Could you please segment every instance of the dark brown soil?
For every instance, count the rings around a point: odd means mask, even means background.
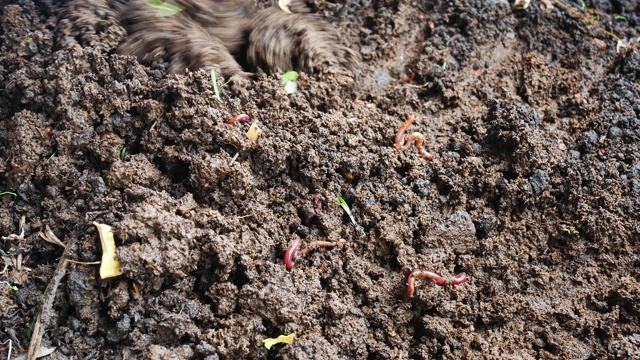
[[[14,356],[27,349],[32,325],[63,250],[37,236],[48,225],[70,248],[71,259],[87,262],[101,260],[100,242],[93,221],[114,226],[123,276],[100,281],[97,265],[71,264],[58,289],[43,345],[57,348],[51,358],[106,359],[238,359],[249,358],[288,359],[522,358],[597,359],[640,357],[640,46],[640,1],[585,1],[594,14],[582,14],[578,2],[532,1],[531,7],[519,12],[505,1],[309,0],[310,10],[339,29],[340,41],[361,54],[364,64],[360,89],[339,75],[300,73],[297,95],[286,95],[278,73],[235,82],[221,89],[221,103],[215,99],[207,70],[168,76],[168,64],[156,61],[147,66],[115,51],[127,32],[104,13],[85,14],[91,21],[80,28],[70,20],[65,1],[0,0],[0,190],[16,193],[0,196],[0,235],[20,235],[19,218],[26,217],[23,241],[14,236],[0,242],[0,357],[5,357],[11,343]],[[414,298],[404,302],[407,276],[415,268],[449,276],[466,271],[470,279],[462,285],[441,287],[420,278]],[[434,160],[429,162],[414,150],[394,150],[395,133],[410,114],[418,119],[408,131],[420,131]],[[294,269],[287,272],[282,259],[295,234],[309,242],[346,240],[345,244],[297,256]],[[266,349],[261,340],[295,332],[295,343]],[[253,120],[264,130],[257,145],[244,137]],[[353,226],[336,199],[341,195],[350,206],[358,226]],[[226,125],[226,121],[240,113],[250,114],[252,121]],[[598,26],[631,43],[626,49]]]

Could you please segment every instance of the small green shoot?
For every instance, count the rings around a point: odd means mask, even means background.
[[[53,157],[57,157],[58,153],[58,152],[59,151],[55,150],[46,161],[48,163]]]
[[[297,93],[297,83],[298,73],[294,71],[290,71],[285,73],[282,75],[282,82],[284,86],[285,92],[289,95]]]
[[[171,1],[153,0],[144,0],[145,4],[153,9],[157,10],[155,17],[166,17],[173,16],[181,12],[185,8]]]
[[[443,71],[446,71],[447,67],[447,63],[445,61],[441,67]]]
[[[14,153],[15,147],[16,146],[12,146],[10,149],[7,159],[4,161],[8,163],[9,161],[12,157]]]
[[[587,20],[586,24],[589,24],[594,21],[599,21],[601,20],[599,15],[596,15],[592,17],[588,20]]]
[[[42,310],[42,304],[44,303],[44,299],[48,291],[49,285],[48,283],[41,297],[40,304],[41,304],[30,326],[27,337],[30,339],[31,337],[34,326]]]
[[[18,286],[12,285],[7,281],[0,281],[0,284],[5,284],[10,287],[10,289],[14,291],[18,291],[20,289],[17,287]]]
[[[219,102],[223,102],[222,101],[220,97],[219,88],[217,82],[217,77],[214,69],[212,67],[211,72],[211,80],[213,85],[215,97]]]
[[[3,191],[5,192],[0,192],[0,196],[7,195],[11,195],[15,197],[17,196],[17,194],[13,192],[7,191]]]
[[[613,18],[616,20],[620,20],[626,22],[628,21],[626,16],[621,15],[617,15]]]
[[[578,1],[580,4],[580,10],[584,11],[586,9],[586,5],[584,0],[578,0]]]
[[[125,146],[123,145],[120,151],[120,159],[123,163],[124,162],[126,157],[126,153],[127,151]]]
[[[356,222],[352,215],[352,214],[348,205],[345,200],[341,197],[339,195],[338,200],[341,206],[345,211],[349,217],[354,226],[356,225]]]

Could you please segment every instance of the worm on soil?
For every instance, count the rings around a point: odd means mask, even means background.
[[[420,132],[415,132],[410,135],[405,139],[404,137],[405,133],[414,121],[414,117],[411,115],[401,126],[396,134],[394,141],[396,151],[397,150],[404,150],[408,149],[415,144],[415,147],[421,156],[429,160],[434,160],[431,154],[425,151],[423,147],[424,137]]]
[[[452,277],[446,278],[439,275],[433,272],[428,271],[416,270],[418,269],[412,271],[409,275],[407,283],[407,290],[405,294],[405,301],[413,297],[415,290],[415,279],[419,277],[427,278],[432,280],[436,282],[439,286],[455,285],[459,285],[464,283],[467,279],[466,273],[461,273],[456,275]]]
[[[250,120],[250,116],[246,114],[238,114],[230,119],[225,123],[230,124],[232,124],[236,122],[243,122],[248,121]]]
[[[297,235],[295,235],[294,239],[290,245],[287,249],[285,253],[284,260],[285,266],[287,270],[291,270],[294,267],[295,263],[295,258],[300,248],[301,242],[302,242],[301,238]]]

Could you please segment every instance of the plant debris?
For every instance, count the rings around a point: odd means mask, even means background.
[[[246,137],[250,140],[255,143],[257,143],[260,135],[261,135],[262,131],[259,127],[255,121],[250,127],[246,134]]]
[[[276,338],[270,338],[263,340],[264,345],[267,349],[271,349],[272,346],[279,343],[292,344],[294,340],[295,336],[294,332],[293,334],[285,335],[281,335]]]
[[[102,247],[102,252],[103,252],[100,270],[100,278],[103,279],[118,276],[122,274],[120,262],[117,255],[113,232],[111,226],[94,222],[92,223],[98,230]]]

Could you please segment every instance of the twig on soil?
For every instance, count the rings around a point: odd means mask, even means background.
[[[229,165],[232,165],[238,157],[239,155],[239,153],[236,153],[231,160],[230,159]]]
[[[409,275],[407,283],[407,291],[404,297],[405,301],[407,301],[414,296],[415,288],[415,278],[421,277],[428,278],[434,280],[437,284],[441,286],[454,285],[459,285],[467,281],[467,277],[466,273],[461,273],[454,276],[445,278],[433,272],[427,271],[422,271],[417,269],[412,271]]]
[[[424,137],[420,132],[415,132],[408,136],[405,141],[404,136],[406,131],[410,127],[414,120],[414,117],[411,115],[401,126],[396,134],[394,142],[396,150],[405,150],[410,148],[415,142],[415,147],[418,151],[421,156],[429,160],[433,160],[432,155],[424,150],[422,145],[424,141]]]
[[[49,291],[47,293],[43,302],[42,308],[38,316],[32,333],[27,355],[27,360],[35,360],[38,355],[45,329],[49,322],[51,317],[51,311],[56,292],[62,278],[65,276],[68,263],[67,259],[69,250],[68,246],[62,255],[52,278],[48,286]]]

